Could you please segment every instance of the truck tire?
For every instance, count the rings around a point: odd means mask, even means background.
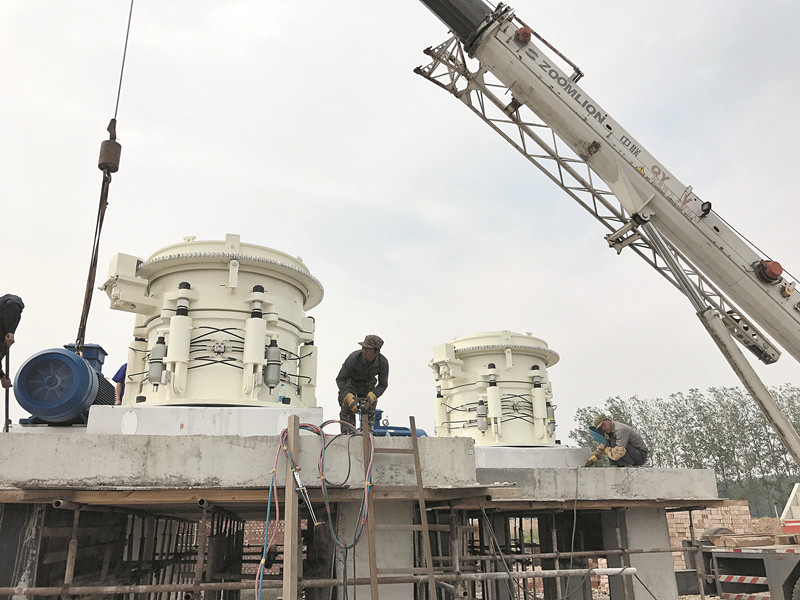
[[[800,577],[798,577],[793,586],[791,597],[791,600],[800,600]]]

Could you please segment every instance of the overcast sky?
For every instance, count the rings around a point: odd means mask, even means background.
[[[96,282],[104,281],[110,258],[118,252],[144,257],[189,235],[222,240],[227,233],[301,257],[326,289],[322,303],[314,311],[320,356],[318,398],[327,419],[337,415],[334,378],[343,359],[368,332],[382,335],[391,365],[390,387],[380,402],[394,425],[405,425],[410,413],[429,431],[433,429],[434,378],[427,365],[435,345],[475,332],[508,329],[542,337],[562,358],[550,371],[561,439],[567,439],[575,409],[616,396],[662,397],[694,388],[740,385],[682,296],[632,252],[616,255],[604,242],[605,229],[455,99],[411,71],[427,61],[421,50],[446,40],[448,30],[417,0],[300,2],[136,0],[118,118],[122,163],[112,182]],[[730,223],[790,271],[800,272],[797,175],[800,4],[796,0],[750,1],[517,0],[517,14],[583,69],[582,87],[652,154]],[[12,357],[15,366],[36,352],[76,340],[102,176],[95,162],[114,108],[129,2],[4,0],[0,4],[0,168],[2,292],[21,294],[26,304]],[[86,340],[106,347],[108,377],[126,358],[134,316],[109,309],[106,295],[96,292]],[[768,385],[800,384],[799,366],[786,353],[776,366],[756,367]],[[12,400],[14,418],[25,415]]]

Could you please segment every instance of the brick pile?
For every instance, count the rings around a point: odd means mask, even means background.
[[[263,547],[265,540],[265,521],[249,521],[245,522],[244,531],[244,558],[257,561],[254,563],[244,563],[242,572],[245,574],[253,574],[257,573],[258,565],[263,552]],[[277,524],[278,529],[275,538],[274,544],[282,549],[284,539],[285,525],[283,521]],[[281,563],[276,563],[269,568],[265,568],[264,573],[276,575],[281,572]],[[270,535],[274,526],[274,521],[270,521]]]
[[[730,501],[728,506],[712,508],[700,511],[692,511],[692,518],[696,539],[700,538],[704,531],[714,528],[723,527],[729,529],[736,534],[749,534],[754,532],[747,501]],[[683,540],[690,540],[689,521],[689,512],[683,511],[667,513],[667,520],[669,531],[671,547],[680,547]],[[683,554],[677,553],[672,555],[676,571],[686,569]]]

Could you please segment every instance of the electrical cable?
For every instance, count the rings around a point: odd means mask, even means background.
[[[275,483],[279,456],[281,448],[280,447],[276,450],[268,496],[268,500],[265,524],[265,539],[263,547],[262,556],[256,576],[256,600],[260,600],[264,567],[269,549],[274,542],[277,533],[279,520],[279,504],[277,496],[277,489]],[[268,537],[269,529],[269,521],[271,509],[271,502],[273,495],[275,498],[275,526],[273,529],[272,537]]]
[[[516,587],[511,585],[511,572],[509,568],[493,529],[483,505],[481,502],[479,506],[484,518],[485,523],[491,539],[493,543],[492,550],[493,554],[499,555],[502,566],[509,577],[504,580],[509,593],[515,600],[518,599],[518,595]]]
[[[575,537],[577,524],[577,505],[578,499],[579,479],[580,467],[576,471],[576,478],[575,497],[573,507],[573,525],[570,550],[570,564],[569,569],[572,569]],[[586,581],[591,575],[587,572],[576,587],[576,589],[571,592],[569,590],[569,585],[567,585],[567,593],[563,596],[553,600],[567,600],[581,590]]]
[[[4,420],[2,430],[5,434],[9,432],[10,414],[10,387],[4,388]],[[10,347],[7,347],[5,354],[5,373],[7,374],[11,373],[10,366]]]
[[[298,380],[301,378],[306,379],[310,381],[312,380],[312,377],[304,375],[295,374],[287,372],[283,373],[288,377],[294,377],[298,379]]]
[[[346,547],[343,551],[343,558],[342,581],[341,583],[343,600],[347,600],[348,596],[346,581],[347,583],[347,558],[348,550]]]
[[[653,593],[644,583],[640,578],[637,573],[634,573],[634,576],[636,579],[645,589],[653,598],[654,600],[658,600],[658,599]],[[624,567],[620,575],[623,575],[625,570],[630,567]]]
[[[284,358],[288,360],[300,360],[300,356],[297,354],[287,349],[283,348],[279,348],[284,354],[285,355],[281,358]]]
[[[327,451],[327,447],[336,440],[344,436],[348,439],[347,446],[347,472],[345,478],[341,483],[329,482],[331,486],[338,487],[342,487],[346,484],[349,479],[352,465],[350,450],[350,443],[356,437],[351,435],[340,434],[338,435],[334,435],[330,441],[326,444],[325,448]]]

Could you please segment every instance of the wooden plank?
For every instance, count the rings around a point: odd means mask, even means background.
[[[300,525],[298,495],[293,469],[287,457],[285,492],[285,522],[284,545],[283,594],[284,600],[299,600],[299,589],[298,582],[301,575],[298,571],[301,567],[300,556],[302,551],[299,546],[300,536]],[[299,456],[299,417],[295,414],[289,417],[288,424],[287,447],[290,456],[295,457]]]
[[[583,500],[579,499],[549,500],[492,500],[482,502],[466,498],[459,500],[454,500],[448,505],[455,509],[479,509],[482,503],[486,509],[490,507],[505,510],[517,511],[572,510],[575,506],[579,510],[604,510],[634,506],[638,507],[657,508],[688,506],[695,507],[700,506],[705,508],[725,506],[725,500],[711,500],[700,503],[696,500],[687,501],[645,500],[627,500],[623,499],[601,500]]]
[[[413,453],[418,491],[418,499],[422,529],[423,540],[423,544],[425,552],[428,577],[428,592],[430,600],[435,600],[437,597],[435,577],[432,554],[426,504],[425,499],[425,490],[423,484],[421,464],[419,453],[418,439],[416,431],[414,416],[410,416],[410,426],[411,432]]]
[[[259,508],[267,503],[268,489],[193,489],[90,490],[0,490],[0,503],[52,503],[55,499],[91,506],[111,506],[153,510],[174,508],[191,513],[198,513],[197,500],[204,499],[220,507]],[[478,509],[480,504],[508,510],[529,510],[574,509],[575,498],[566,498],[562,500],[543,500],[525,499],[518,488],[469,487],[465,488],[443,488],[425,489],[424,499],[429,502],[444,503],[458,509]],[[648,499],[642,500],[624,499],[577,500],[578,509],[608,509],[628,506],[645,507],[655,507],[680,510],[691,508],[697,509],[728,506],[734,503],[726,499]],[[370,493],[380,500],[414,501],[417,493],[415,485],[396,488],[389,486],[374,486]],[[329,497],[332,502],[360,502],[363,498],[363,490],[359,488],[329,488]],[[319,488],[308,489],[312,502],[323,502],[323,494]]]
[[[371,600],[379,600],[378,579],[377,554],[376,545],[376,523],[374,507],[374,495],[372,487],[367,498],[367,523],[368,545],[370,580],[370,588]],[[363,440],[363,455],[365,474],[365,478],[368,476],[367,467],[369,463],[370,453],[370,446],[371,436],[362,434]]]
[[[71,495],[71,491],[67,490],[40,490],[42,489],[31,490],[12,488],[0,489],[0,503],[50,503],[55,500],[61,498],[69,499]]]

